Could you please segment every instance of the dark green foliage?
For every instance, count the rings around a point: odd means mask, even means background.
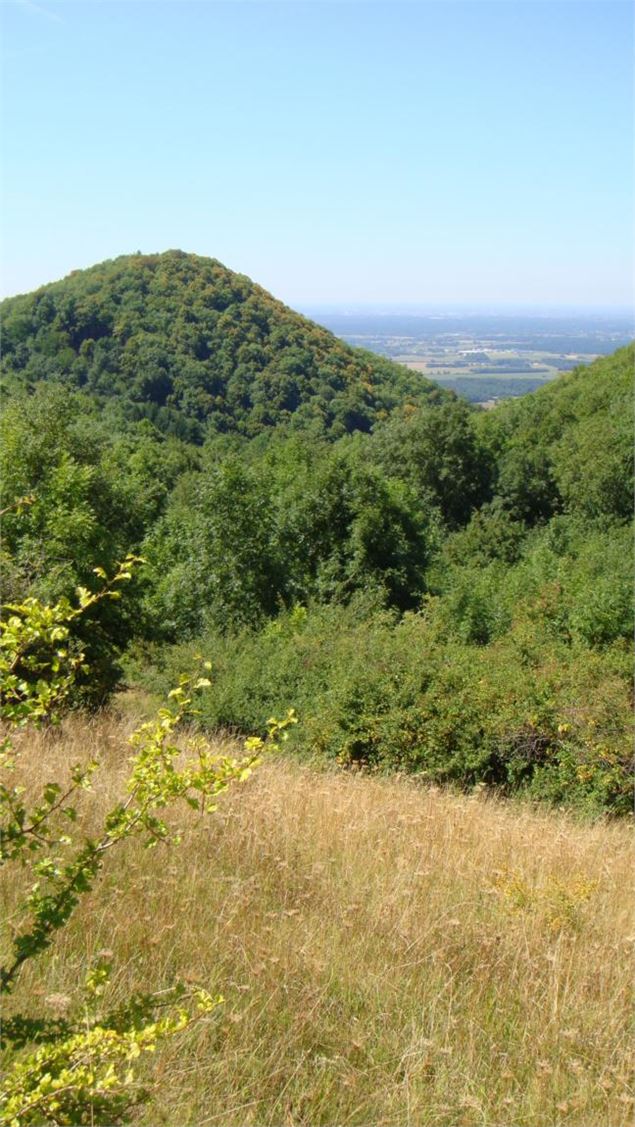
[[[4,326],[2,369],[9,386],[31,387],[39,381],[55,379],[107,399],[116,398],[119,410],[130,420],[147,417],[162,430],[188,441],[201,441],[208,428],[217,432],[236,431],[251,437],[282,422],[335,437],[357,430],[367,431],[397,405],[446,397],[434,384],[378,356],[350,348],[326,330],[295,313],[245,277],[231,271],[215,260],[172,251],[163,254],[126,256],[73,274],[32,294],[9,299],[0,305]]]
[[[145,422],[126,434],[114,434],[85,396],[54,386],[41,385],[33,395],[17,394],[6,404],[0,419],[0,474],[3,490],[3,505],[10,510],[3,516],[0,592],[2,602],[21,600],[27,593],[51,602],[73,594],[78,584],[93,590],[95,583],[94,567],[110,569],[134,547],[161,512],[173,482],[194,459],[177,441],[164,438]],[[91,675],[87,692],[99,704],[117,683],[120,673],[117,657],[140,628],[140,581],[135,578],[125,602],[100,602],[73,626],[73,641],[86,652]],[[29,495],[33,501],[19,512],[10,509],[13,501]]]
[[[212,623],[222,629],[231,629],[274,613],[284,588],[284,574],[280,557],[278,532],[266,482],[236,456],[230,456],[219,465],[185,480],[175,493],[166,515],[153,529],[142,549],[148,561],[151,592],[148,602],[148,612],[162,636],[190,636]]]
[[[420,410],[410,413],[404,418],[395,418],[378,431],[372,454],[384,471],[407,481],[420,499],[430,501],[437,506],[448,526],[454,528],[467,523],[473,511],[489,498],[493,467],[491,457],[479,441],[473,422],[473,414],[465,403],[458,400],[441,405],[435,410]]]
[[[586,367],[562,375],[534,394],[502,405],[480,417],[482,442],[489,448],[497,463],[496,492],[514,517],[533,523],[564,510],[594,519],[609,516],[628,521],[633,512],[633,381],[635,347],[629,346]]]
[[[346,600],[357,590],[372,588],[383,593],[389,605],[403,609],[415,605],[425,588],[424,576],[435,534],[433,516],[419,513],[406,486],[394,480],[387,479],[368,460],[368,440],[347,440],[332,448],[314,448],[310,459],[300,454],[293,477],[289,477],[287,468],[277,496],[282,553],[293,577],[288,596],[292,602],[316,596],[322,600]]]
[[[123,601],[96,604],[77,624],[71,644],[87,650],[97,702],[116,686],[121,655],[132,641],[139,653],[152,644],[156,671],[137,674],[167,685],[189,661],[183,643],[214,662],[215,688],[202,721],[253,732],[269,714],[298,709],[297,747],[376,770],[408,769],[429,780],[516,790],[592,811],[628,808],[628,645],[632,636],[632,347],[564,375],[538,392],[484,413],[440,394],[410,372],[349,348],[216,262],[171,252],[162,256],[121,258],[4,305],[8,397],[1,421],[3,487],[2,598],[18,602],[30,593],[50,600],[71,595],[77,583],[94,590],[94,572],[133,551],[146,559]],[[29,494],[33,499],[20,514],[11,504]]]
[[[448,539],[445,546],[445,556],[452,562],[483,566],[494,560],[512,563],[516,561],[520,555],[527,531],[523,522],[514,519],[498,500],[494,504],[485,503],[474,514],[469,524]]]
[[[425,569],[437,535],[434,513],[426,520],[417,511],[404,484],[384,479],[376,468],[363,461],[364,446],[280,439],[261,452],[220,454],[214,445],[204,453],[204,470],[183,480],[174,494],[166,515],[155,525],[141,549],[150,566],[150,588],[146,611],[164,638],[191,636],[209,625],[224,630],[256,624],[288,605],[311,598],[344,603],[359,589],[372,588],[390,605],[405,609],[416,604],[424,590]]]

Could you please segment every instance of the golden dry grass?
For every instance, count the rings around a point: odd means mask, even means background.
[[[45,959],[24,973],[12,1005],[39,1011],[53,995],[71,995],[93,953],[106,946],[115,952],[114,1002],[134,989],[166,987],[177,976],[200,982],[226,998],[211,1020],[163,1048],[152,1063],[157,1092],[140,1117],[147,1124],[242,1124],[511,1125],[541,1127],[550,1124],[619,1127],[633,1121],[633,1098],[628,1083],[632,955],[632,836],[628,825],[583,825],[556,813],[418,788],[413,782],[320,772],[277,758],[225,797],[212,817],[184,814],[182,846],[146,852],[133,843],[109,857],[104,877]],[[115,800],[125,776],[129,722],[111,716],[92,722],[74,718],[61,733],[29,737],[26,774],[30,785],[63,773],[69,763],[97,751],[105,764],[83,813],[87,826]],[[4,886],[1,899],[9,917],[15,891]]]

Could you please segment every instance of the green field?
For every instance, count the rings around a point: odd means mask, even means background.
[[[550,353],[533,352],[513,355],[505,351],[504,359],[511,367],[497,369],[496,361],[501,359],[494,350],[488,349],[489,363],[481,361],[469,363],[461,352],[450,350],[442,358],[437,347],[433,353],[409,353],[395,357],[397,361],[429,378],[473,403],[488,403],[494,400],[515,397],[534,391],[559,375],[562,370],[561,366],[568,358]],[[527,364],[535,365],[528,369]]]

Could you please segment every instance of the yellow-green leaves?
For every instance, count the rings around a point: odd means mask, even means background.
[[[247,739],[242,757],[219,755],[203,736],[178,737],[177,728],[194,713],[195,694],[211,686],[207,676],[182,677],[154,718],[138,727],[130,739],[130,769],[124,793],[103,819],[100,832],[90,838],[81,831],[75,800],[80,790],[90,788],[97,762],[75,765],[66,784],[48,782],[34,801],[20,784],[11,785],[9,774],[15,770],[23,743],[14,745],[6,736],[0,751],[0,841],[0,863],[12,862],[28,869],[32,875],[6,961],[0,968],[0,994],[9,994],[23,965],[41,954],[69,920],[84,895],[93,888],[111,849],[135,835],[149,848],[161,841],[179,842],[161,814],[181,801],[203,813],[214,810],[216,797],[231,785],[246,779],[266,749],[274,749],[296,717],[290,711],[283,720],[269,719],[267,739]],[[45,1025],[44,1042],[28,1051],[21,1014],[4,1024],[4,1046],[15,1048],[0,1089],[0,1126],[19,1127],[44,1123],[75,1124],[121,1121],[127,1110],[145,1097],[134,1068],[142,1053],[153,1053],[159,1040],[176,1035],[194,1022],[207,1019],[221,1001],[199,986],[189,992],[178,982],[170,992],[139,995],[112,1012],[104,1008],[111,974],[112,952],[101,952],[86,975],[79,1005],[65,995],[65,1019]],[[86,669],[83,653],[69,650],[69,624],[101,599],[116,597],[138,560],[128,556],[110,580],[102,568],[93,569],[104,585],[97,593],[78,587],[76,606],[64,600],[48,607],[32,597],[8,609],[11,613],[0,626],[0,657],[1,717],[11,727],[24,727],[57,717],[80,671]]]

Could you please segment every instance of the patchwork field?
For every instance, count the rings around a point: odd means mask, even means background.
[[[331,308],[311,310],[318,321],[349,342],[395,360],[431,379],[473,403],[516,397],[534,391],[559,375],[629,342],[633,335],[632,317],[624,313],[541,311],[518,311],[478,312],[473,309],[397,310],[348,310]]]

